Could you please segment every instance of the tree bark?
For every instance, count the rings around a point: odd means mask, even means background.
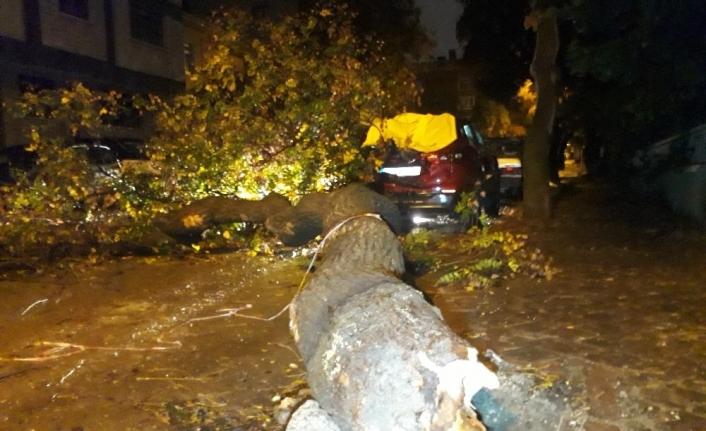
[[[395,277],[405,270],[402,248],[386,223],[370,215],[359,215],[355,207],[346,215],[341,205],[335,219],[345,218],[331,229],[325,240],[322,262],[304,290],[295,298],[290,309],[290,327],[307,369],[307,380],[316,401],[327,414],[313,411],[317,418],[330,418],[335,427],[328,423],[320,428],[297,428],[296,423],[307,423],[295,411],[290,431],[351,431],[356,430],[443,431],[458,429],[481,431],[486,429],[477,419],[470,405],[470,398],[483,387],[495,388],[498,384],[496,376],[478,361],[476,351],[464,340],[452,332],[437,309],[425,301],[421,293]]]
[[[177,210],[168,213],[156,218],[152,223],[166,235],[176,238],[190,238],[198,236],[203,232],[211,227],[221,224],[241,222],[264,223],[268,216],[286,211],[292,207],[288,199],[280,195],[272,194],[259,201],[253,201],[221,197],[209,197],[196,201]]]
[[[557,81],[558,71],[556,65],[556,59],[559,47],[559,38],[557,16],[557,12],[555,8],[546,7],[546,0],[536,0],[532,14],[526,20],[527,25],[533,27],[536,33],[536,44],[534,56],[530,69],[531,74],[534,79],[537,91],[537,106],[535,115],[527,135],[523,166],[524,198],[523,197],[524,215],[533,218],[546,219],[551,216],[551,204],[549,184],[550,176],[549,155],[550,145],[556,110],[557,100]]]
[[[285,245],[295,247],[304,245],[352,215],[367,213],[379,214],[395,233],[400,233],[402,226],[401,214],[395,204],[361,184],[354,183],[329,193],[314,193],[304,196],[295,207],[284,196],[272,194],[259,201],[253,201],[222,197],[207,197],[156,218],[151,224],[163,233],[178,240],[191,241],[198,238],[204,231],[221,224],[240,222],[261,223]]]

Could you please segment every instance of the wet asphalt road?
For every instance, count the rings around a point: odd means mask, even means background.
[[[236,318],[201,320],[219,314],[218,309],[254,305],[248,314],[272,316],[291,299],[303,275],[302,262],[253,261],[233,255],[203,260],[173,261],[130,259],[94,268],[77,267],[57,276],[26,277],[0,282],[0,359],[0,423],[0,430],[158,430],[191,429],[177,424],[169,406],[196,406],[199,414],[235,423],[243,415],[260,420],[257,411],[246,413],[247,405],[265,405],[290,382],[303,376],[284,317],[270,323]],[[636,197],[599,183],[583,182],[564,188],[557,201],[556,217],[547,224],[531,226],[511,214],[499,220],[497,227],[530,234],[529,244],[552,258],[559,273],[550,280],[512,279],[495,288],[468,292],[458,288],[433,289],[434,273],[420,278],[416,283],[431,294],[454,330],[468,338],[479,350],[490,350],[548,387],[559,384],[570,389],[567,401],[574,413],[550,430],[625,431],[706,431],[706,253],[705,233]],[[45,354],[53,349],[57,359],[23,362],[16,360]],[[81,352],[36,342],[51,342],[89,348]],[[176,341],[180,348],[160,350]]]
[[[238,310],[241,316],[274,317],[293,297],[303,273],[296,260],[253,258],[238,254],[182,259],[128,258],[97,265],[76,262],[69,270],[55,273],[9,277],[0,284],[0,431],[154,431],[231,430],[238,424],[257,424],[268,430],[272,421],[263,413],[271,404],[270,399],[302,374],[293,342],[287,328],[287,314],[268,322],[229,315],[221,309]]]
[[[437,293],[436,302],[454,329],[467,337],[480,349],[490,349],[515,366],[549,384],[560,383],[570,388],[569,400],[575,415],[564,418],[560,430],[583,429],[590,431],[706,431],[706,239],[703,231],[627,191],[614,189],[605,183],[583,181],[568,185],[560,194],[554,217],[547,225],[531,225],[509,216],[499,225],[513,231],[530,233],[529,244],[552,258],[559,273],[550,280],[534,281],[519,278],[505,282],[502,287],[468,293],[446,289]]]

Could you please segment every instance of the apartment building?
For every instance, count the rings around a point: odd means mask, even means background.
[[[476,84],[473,78],[474,72],[472,68],[464,62],[456,58],[455,51],[450,51],[448,58],[442,57],[435,60],[418,63],[415,66],[418,82],[423,91],[421,111],[430,113],[437,114],[445,112],[451,113],[458,118],[468,121],[473,113],[477,96]]]
[[[184,29],[181,0],[1,0],[0,5],[0,101],[11,104],[28,88],[56,88],[72,81],[80,81],[90,88],[105,90],[115,89],[127,94],[145,93],[172,94],[183,89],[185,76]],[[5,109],[0,114],[0,147],[25,144],[22,122],[12,117]],[[139,124],[134,124],[125,131],[139,136],[142,132]]]
[[[274,19],[296,11],[298,2],[290,0],[0,0],[0,102],[12,103],[28,88],[55,88],[72,81],[78,81],[93,89],[118,91],[128,94],[149,93],[163,95],[173,94],[184,89],[185,70],[192,70],[201,61],[206,43],[204,20],[212,10],[221,7],[236,7],[250,12],[257,18]],[[26,140],[23,123],[10,115],[6,109],[0,108],[0,148],[24,144]],[[144,137],[145,125],[134,125],[118,132],[133,137]]]

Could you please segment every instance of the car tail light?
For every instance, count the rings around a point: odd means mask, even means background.
[[[422,157],[427,161],[431,162],[442,161],[456,160],[462,158],[462,153],[455,153],[435,154],[423,154]]]
[[[505,174],[521,174],[522,170],[522,168],[520,167],[506,166],[501,168],[501,172]]]
[[[428,161],[432,161],[432,162],[436,161],[440,159],[440,156],[436,154],[423,154],[423,158]]]

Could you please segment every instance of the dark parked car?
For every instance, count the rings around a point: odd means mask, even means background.
[[[458,225],[462,228],[468,227],[462,225],[455,210],[461,194],[465,192],[476,192],[482,211],[492,216],[497,216],[499,211],[499,177],[497,160],[485,150],[482,138],[478,132],[470,126],[464,125],[457,128],[457,138],[453,143],[437,151],[425,153],[412,150],[401,150],[393,148],[386,158],[377,178],[376,189],[397,204],[403,214],[416,226]]]
[[[139,173],[158,174],[159,172],[158,168],[152,164],[144,152],[144,144],[141,140],[126,138],[86,138],[82,139],[77,139],[76,143],[71,147],[77,151],[84,151],[89,163],[97,169],[99,174],[114,176],[119,175],[127,170],[134,170]]]
[[[144,144],[141,140],[129,138],[79,138],[69,147],[84,154],[91,165],[99,174],[114,176],[128,170],[135,170],[140,173],[157,174],[159,169],[151,163],[144,152]],[[23,145],[15,145],[0,149],[0,183],[11,184],[15,182],[15,174],[20,171],[32,176],[37,168],[37,152],[27,151]]]
[[[522,161],[523,141],[519,138],[491,138],[486,141],[489,149],[497,158],[500,171],[500,189],[501,193],[507,196],[517,198],[522,197],[522,182],[523,176]]]

